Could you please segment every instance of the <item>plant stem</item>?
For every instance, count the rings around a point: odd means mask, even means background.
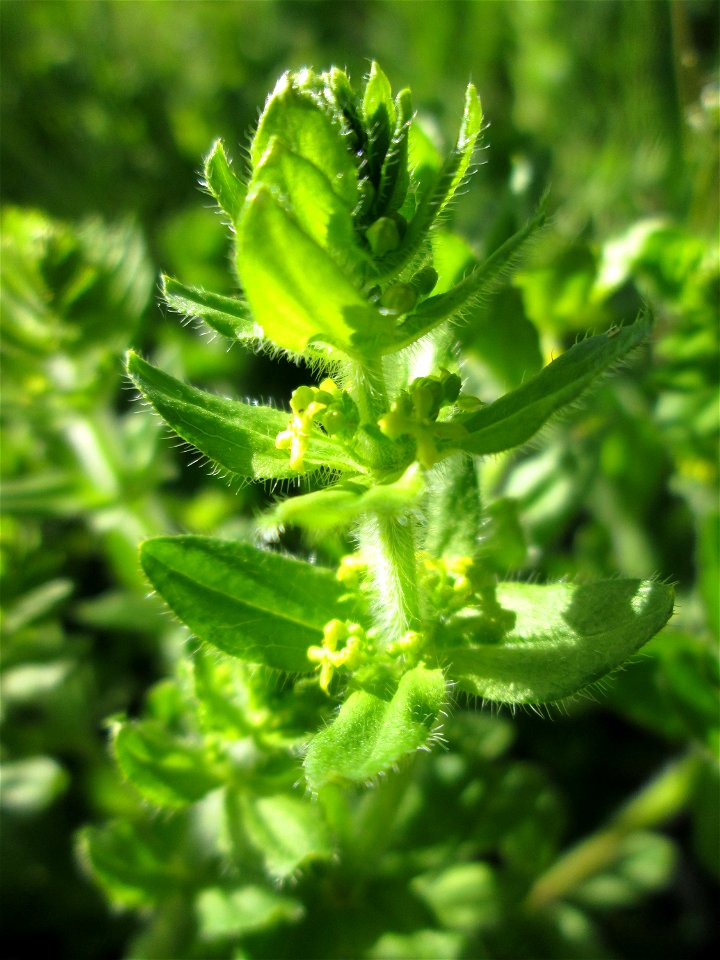
[[[349,367],[346,387],[357,404],[362,423],[374,423],[388,408],[387,392],[381,356],[374,360],[361,363],[353,363]]]
[[[382,632],[380,641],[384,646],[398,639],[409,629],[417,629],[419,622],[419,607],[416,570],[414,525],[410,519],[379,515],[369,516],[362,521],[358,531],[358,538],[363,556],[367,561],[376,602],[375,619]]]
[[[625,838],[633,832],[658,826],[679,812],[687,802],[699,764],[699,757],[693,752],[676,761],[664,770],[616,813],[607,826],[581,841],[565,853],[535,882],[525,901],[525,908],[534,912],[569,893],[581,882],[610,864],[616,857]]]
[[[419,616],[415,548],[414,523],[410,517],[395,517],[382,514],[368,514],[358,526],[358,539],[361,551],[368,564],[375,601],[375,620],[381,631],[380,643],[386,645],[400,638],[408,629],[418,628]],[[358,365],[353,372],[353,393],[363,422],[375,423],[380,415],[389,408],[382,359],[378,363]]]

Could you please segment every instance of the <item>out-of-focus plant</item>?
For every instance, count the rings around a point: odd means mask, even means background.
[[[168,526],[156,491],[169,466],[158,445],[159,430],[120,411],[122,388],[121,354],[129,345],[150,297],[154,277],[139,230],[129,225],[111,226],[96,219],[74,227],[32,210],[3,210],[0,271],[2,391],[1,577],[3,642],[0,663],[2,730],[3,896],[8,951],[15,952],[16,916],[22,916],[22,903],[39,898],[49,903],[35,931],[39,942],[70,917],[77,930],[94,928],[102,909],[72,873],[71,831],[86,817],[125,809],[124,791],[105,754],[101,724],[107,713],[128,706],[147,679],[157,674],[157,631],[143,599],[145,588],[135,564],[135,539]],[[85,953],[80,940],[70,936],[63,949]]]

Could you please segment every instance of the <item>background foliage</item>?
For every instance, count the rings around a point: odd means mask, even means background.
[[[658,316],[653,348],[529,450],[486,462],[484,486],[496,499],[489,523],[499,528],[497,565],[532,577],[657,575],[678,585],[678,613],[641,659],[599,693],[548,719],[460,714],[454,736],[466,749],[422,766],[415,802],[425,809],[406,820],[399,851],[421,850],[428,827],[462,796],[467,820],[431,839],[438,845],[473,841],[477,862],[464,872],[418,873],[412,898],[393,907],[376,877],[379,917],[347,904],[328,919],[323,948],[328,956],[345,954],[360,928],[377,931],[374,956],[455,956],[464,936],[491,956],[529,956],[528,941],[493,926],[492,905],[502,901],[484,864],[502,865],[505,884],[530,873],[539,912],[532,946],[551,956],[699,957],[711,944],[718,857],[717,680],[718,583],[717,436],[718,171],[717,6],[708,2],[303,2],[6,2],[2,3],[3,361],[3,867],[4,955],[88,958],[123,955],[141,928],[134,915],[112,913],[74,857],[73,834],[82,823],[138,817],[144,805],[109,761],[105,723],[116,713],[138,714],[146,700],[157,718],[178,709],[167,677],[183,671],[184,637],[149,600],[135,555],[142,536],[179,531],[232,537],[246,530],[270,491],[249,487],[233,491],[171,446],[157,421],[133,406],[122,375],[121,354],[132,345],[180,376],[214,391],[283,400],[307,374],[207,341],[156,306],[159,272],[232,293],[226,230],[197,189],[200,159],[218,135],[242,153],[265,95],[285,68],[338,63],[359,80],[376,57],[396,86],[410,85],[422,114],[449,141],[467,79],[476,81],[490,125],[481,167],[452,224],[478,254],[489,252],[529,214],[550,184],[554,220],[511,285],[482,307],[466,336],[473,377],[489,397],[514,386],[588,327],[600,331],[632,317],[646,300]],[[393,911],[408,911],[419,899],[444,932],[411,944],[392,941]],[[562,851],[589,836],[610,852],[599,868],[577,876]],[[172,936],[157,926],[133,956],[173,956]],[[292,920],[293,905],[282,902],[276,920]]]

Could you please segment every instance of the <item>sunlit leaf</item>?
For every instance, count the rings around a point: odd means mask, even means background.
[[[530,439],[555,412],[574,400],[599,376],[645,339],[650,331],[650,320],[645,314],[630,326],[586,339],[576,344],[522,386],[461,420],[470,435],[452,444],[472,454],[496,453],[519,445]]]
[[[556,701],[573,694],[620,666],[662,628],[672,614],[674,594],[672,588],[662,583],[634,580],[617,580],[580,585],[565,583],[546,585],[504,582],[498,586],[497,598],[502,607],[517,614],[514,628],[499,643],[473,643],[470,635],[467,645],[446,650],[448,676],[462,689],[488,700],[510,703],[539,703]]]
[[[426,512],[427,520],[424,532],[424,548],[432,556],[474,556],[478,548],[478,533],[482,516],[479,483],[476,466],[471,457],[460,456],[451,458],[429,476]]]
[[[321,171],[340,198],[352,208],[357,200],[357,164],[344,136],[340,122],[306,90],[299,89],[298,76],[286,73],[279,81],[268,99],[250,148],[253,169],[259,165],[273,138],[277,137],[292,151],[312,163]]]
[[[413,465],[395,482],[370,484],[365,477],[352,478],[316,492],[287,499],[276,505],[266,519],[276,525],[299,525],[310,531],[322,531],[346,527],[360,516],[369,512],[390,516],[405,512],[416,503],[424,488],[423,475],[417,464]]]
[[[204,165],[204,172],[206,185],[218,204],[230,219],[230,224],[235,224],[239,218],[246,193],[246,187],[233,170],[227,157],[222,141],[217,140],[206,157]]]
[[[496,879],[492,868],[483,863],[461,863],[451,865],[438,873],[421,875],[414,878],[411,884],[414,890],[433,912],[441,926],[467,933],[471,933],[497,922],[500,909]]]
[[[178,617],[201,639],[240,659],[290,672],[310,672],[313,667],[307,657],[307,648],[321,642],[323,626],[337,615],[339,600],[344,591],[329,570],[275,553],[260,550],[247,544],[194,536],[157,537],[144,542],[141,549],[141,564],[152,584]]]
[[[297,476],[297,471],[291,468],[288,454],[275,446],[277,435],[288,427],[288,415],[276,409],[223,398],[189,386],[143,360],[131,351],[127,359],[127,369],[136,386],[168,424],[185,440],[194,446],[225,471],[236,476],[254,478],[284,478]],[[309,441],[305,461],[306,469],[311,470],[323,466],[343,470],[352,464],[340,446],[330,438],[317,436]]]
[[[256,169],[251,186],[252,195],[262,186],[268,188],[281,206],[288,212],[299,227],[344,270],[358,274],[361,281],[363,260],[352,218],[352,210],[332,189],[328,180],[315,165],[303,157],[293,153],[279,138],[273,138],[260,164]]]
[[[170,307],[188,318],[200,318],[212,329],[232,340],[259,341],[261,336],[253,321],[247,306],[242,300],[210,292],[198,287],[187,286],[170,277],[164,276],[162,280],[164,298]]]
[[[396,121],[395,106],[393,102],[391,87],[389,80],[377,63],[373,61],[363,94],[362,107],[365,128],[368,135],[369,154],[368,161],[371,179],[377,183],[379,180],[381,168],[389,147]]]
[[[595,910],[613,910],[630,908],[650,895],[659,891],[670,883],[677,859],[675,846],[669,838],[656,833],[636,832],[624,838],[613,861],[607,868],[585,879],[572,890],[572,900]]]
[[[371,960],[436,960],[441,957],[445,960],[458,960],[462,957],[466,938],[455,931],[431,929],[419,929],[407,934],[390,932],[384,933],[369,950],[366,955]]]
[[[466,93],[463,117],[457,143],[435,177],[429,180],[426,190],[420,200],[397,253],[387,259],[387,271],[397,269],[416,253],[434,222],[451,201],[467,174],[481,133],[483,114],[477,91],[473,84],[469,84]]]
[[[378,216],[386,216],[400,209],[405,199],[409,184],[408,161],[408,135],[413,116],[412,101],[410,91],[406,89],[400,92],[396,99],[394,112],[396,116],[395,127],[382,166],[378,194],[376,200]]]
[[[353,335],[356,331],[374,330],[382,321],[377,312],[363,297],[336,263],[297,223],[280,205],[267,187],[261,186],[248,202],[239,229],[238,256],[238,272],[254,317],[266,336],[279,347],[298,353],[303,352],[309,343],[318,341],[354,354]]]
[[[0,762],[0,807],[7,813],[11,812],[21,816],[30,816],[46,809],[66,788],[69,782],[68,774],[55,759],[45,756],[34,756],[18,760]]]
[[[315,736],[311,742],[304,763],[306,778],[311,789],[318,790],[327,783],[365,782],[385,772],[404,757],[426,745],[438,722],[439,714],[445,699],[445,681],[442,671],[416,667],[403,676],[393,697],[387,701],[364,691],[355,692],[346,700],[334,722]]]
[[[396,331],[392,349],[400,349],[428,333],[444,320],[461,312],[470,305],[488,294],[498,282],[507,277],[522,250],[535,233],[544,225],[545,213],[540,212],[512,236],[485,260],[477,264],[463,279],[450,289],[423,301]]]

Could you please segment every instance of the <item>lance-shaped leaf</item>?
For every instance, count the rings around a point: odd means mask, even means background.
[[[322,172],[338,196],[351,208],[356,204],[358,193],[358,166],[338,118],[332,117],[327,105],[322,105],[308,89],[302,90],[296,85],[292,74],[286,73],[278,82],[265,107],[250,148],[251,161],[254,169],[259,165],[273,138],[277,137],[294,153],[309,161]]]
[[[430,670],[418,665],[403,676],[392,699],[384,700],[365,691],[355,692],[346,700],[334,722],[315,736],[311,742],[304,763],[306,778],[311,789],[316,791],[328,783],[365,782],[383,773],[407,755],[425,746],[433,734],[445,697],[445,680],[441,669]]]
[[[312,860],[329,859],[333,852],[327,827],[316,805],[312,805],[306,800],[284,794],[259,797],[245,794],[242,799],[243,827],[249,839],[261,854],[268,874],[274,879],[283,880],[291,876],[304,864]]]
[[[396,98],[395,107],[396,120],[395,127],[382,167],[378,194],[376,200],[376,211],[379,216],[388,215],[398,210],[404,202],[409,184],[408,161],[408,134],[413,115],[411,95],[407,89],[400,92]]]
[[[412,464],[400,478],[391,483],[368,485],[368,481],[363,477],[352,478],[325,489],[301,496],[291,498],[277,504],[267,518],[275,525],[297,525],[317,532],[346,527],[358,517],[369,512],[391,516],[406,512],[416,503],[424,488],[423,476],[418,464]]]
[[[469,416],[458,419],[470,434],[448,444],[448,448],[460,449],[475,454],[490,454],[512,448],[529,440],[555,412],[573,401],[600,375],[645,339],[652,323],[647,315],[641,315],[633,325],[589,338],[576,344],[522,386]]]
[[[215,331],[232,340],[261,342],[263,332],[255,325],[247,305],[241,300],[207,291],[200,287],[188,286],[168,276],[162,276],[162,293],[168,305],[174,310],[191,319],[199,318]]]
[[[309,672],[314,668],[307,657],[307,648],[322,641],[323,626],[338,615],[338,604],[344,591],[330,570],[253,547],[248,544],[194,536],[154,538],[144,542],[141,548],[141,564],[149,580],[175,614],[199,638],[240,659],[289,672]]]
[[[172,735],[156,721],[117,723],[114,731],[113,746],[118,763],[124,775],[142,795],[152,803],[165,807],[178,808],[195,802],[223,783],[222,769],[203,746]]]
[[[230,219],[230,223],[234,225],[239,218],[246,195],[246,187],[233,171],[221,140],[217,140],[214,144],[204,162],[204,174],[206,186],[218,204]]]
[[[504,243],[488,258],[474,267],[462,280],[449,290],[424,300],[400,326],[396,331],[391,350],[401,349],[433,330],[438,324],[461,311],[489,293],[495,286],[507,276],[526,244],[545,223],[545,213],[541,211]]]
[[[389,147],[396,121],[395,106],[393,102],[390,81],[377,63],[373,61],[363,95],[362,108],[363,118],[368,140],[368,160],[370,177],[375,184],[380,181],[380,172]]]
[[[272,408],[222,398],[190,386],[155,367],[130,351],[127,361],[128,372],[138,389],[176,433],[199,450],[224,471],[237,476],[257,479],[296,477],[298,472],[291,468],[287,452],[275,448],[276,435],[287,428],[288,414]],[[309,471],[325,465],[343,471],[358,469],[340,446],[330,438],[316,436],[309,441],[305,464]]]
[[[430,228],[438,216],[448,205],[467,174],[481,133],[483,116],[481,104],[474,84],[469,84],[466,93],[464,112],[457,144],[447,158],[436,177],[431,180],[426,191],[419,201],[415,214],[409,224],[402,242],[396,253],[385,261],[388,272],[395,272],[415,254],[426,238]]]
[[[239,228],[238,251],[238,272],[255,319],[269,339],[279,347],[298,353],[303,352],[311,340],[321,341],[349,353],[355,352],[353,336],[356,331],[363,333],[386,327],[382,317],[361,295],[346,274],[279,204],[268,187],[261,186],[248,202]]]
[[[673,611],[673,591],[670,586],[652,581],[619,580],[583,585],[560,583],[550,585],[503,583],[498,586],[497,598],[502,607],[516,613],[515,627],[500,643],[477,643],[444,651],[448,675],[461,689],[489,700],[507,703],[548,703],[570,696],[620,666],[665,625]]]
[[[364,258],[358,243],[352,217],[352,210],[333,190],[325,175],[311,162],[288,149],[279,137],[273,137],[263,158],[255,173],[251,186],[252,194],[262,185],[270,189],[276,199],[292,216],[297,225],[343,269],[357,271],[361,268]]]

